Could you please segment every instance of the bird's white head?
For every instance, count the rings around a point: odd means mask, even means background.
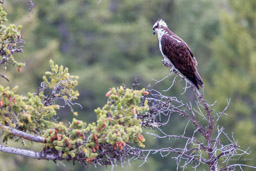
[[[168,27],[165,21],[161,19],[160,19],[153,25],[152,30],[153,28],[153,34],[158,33],[160,33],[158,32],[162,29],[160,28],[167,27]]]

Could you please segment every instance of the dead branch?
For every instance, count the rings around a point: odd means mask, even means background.
[[[236,165],[229,165],[230,159],[236,156],[240,156],[248,154],[247,151],[240,149],[233,136],[231,137],[226,133],[225,133],[223,128],[219,129],[218,122],[223,115],[227,110],[230,103],[230,99],[228,100],[227,105],[222,112],[213,113],[210,108],[216,104],[210,105],[206,102],[204,95],[204,86],[201,94],[194,85],[178,72],[170,69],[171,74],[156,82],[158,84],[174,73],[176,75],[173,80],[170,87],[166,90],[170,91],[174,84],[177,77],[181,78],[186,84],[181,95],[185,94],[188,89],[192,88],[196,96],[195,102],[197,107],[193,106],[191,102],[186,103],[174,96],[166,96],[154,89],[149,90],[152,97],[146,99],[150,102],[150,110],[149,115],[153,118],[157,118],[153,121],[157,122],[159,133],[157,134],[148,132],[147,134],[151,135],[155,138],[162,139],[166,139],[178,141],[185,143],[183,147],[176,148],[174,147],[155,149],[151,149],[147,151],[147,156],[150,153],[154,154],[158,153],[162,156],[165,157],[171,153],[176,153],[178,157],[173,157],[176,161],[178,170],[183,159],[184,163],[181,167],[186,168],[188,164],[192,164],[192,161],[198,161],[194,165],[195,170],[199,165],[204,164],[208,165],[210,171],[214,171],[218,169],[219,165],[219,160],[223,157],[228,169],[238,167],[247,167],[238,164]],[[188,120],[182,135],[171,135],[162,131],[162,127],[166,125],[171,120],[171,116],[176,114]],[[189,136],[185,134],[189,123],[194,125],[195,129],[193,134]],[[223,137],[230,142],[225,144],[221,141]],[[167,123],[161,119],[163,116],[167,117]],[[198,140],[198,136],[203,136],[205,140]],[[213,132],[217,132],[217,136],[213,136]],[[209,155],[207,157],[203,156],[205,153]],[[163,153],[167,153],[164,156]]]

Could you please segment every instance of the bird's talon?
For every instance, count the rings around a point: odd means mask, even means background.
[[[167,67],[171,66],[168,64],[169,63],[164,60],[162,60],[162,64]]]

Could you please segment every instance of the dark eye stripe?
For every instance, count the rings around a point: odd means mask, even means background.
[[[158,28],[159,24],[158,22],[157,24],[154,28],[153,26],[153,30],[156,28]]]

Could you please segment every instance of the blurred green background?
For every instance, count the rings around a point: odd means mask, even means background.
[[[80,77],[78,87],[80,94],[78,102],[83,105],[83,109],[76,108],[79,112],[78,118],[90,122],[95,120],[95,115],[93,111],[96,107],[101,106],[106,102],[105,94],[110,87],[123,85],[131,86],[133,80],[137,77],[142,87],[150,85],[160,90],[167,89],[171,84],[173,76],[156,85],[152,79],[160,80],[170,72],[161,63],[162,57],[158,47],[157,36],[152,36],[152,26],[160,17],[166,21],[170,29],[186,41],[192,50],[198,61],[198,70],[204,81],[205,87],[205,96],[209,103],[217,102],[213,108],[214,112],[219,112],[227,105],[227,99],[231,97],[231,104],[227,112],[229,114],[221,119],[220,123],[230,135],[233,132],[236,139],[243,149],[250,147],[251,154],[240,159],[240,163],[255,165],[256,157],[256,136],[255,132],[256,110],[256,0],[218,0],[214,1],[202,0],[102,0],[100,4],[95,0],[33,0],[35,7],[29,14],[29,4],[24,0],[10,0],[5,2],[4,7],[8,14],[9,23],[14,23],[23,25],[22,33],[26,42],[24,52],[16,58],[26,63],[21,73],[17,73],[12,67],[6,75],[12,82],[8,83],[1,78],[0,84],[12,86],[19,85],[20,94],[25,94],[29,91],[35,92],[41,81],[41,77],[48,68],[48,59],[52,59],[57,63],[69,67],[71,73]],[[22,171],[33,170],[37,171],[52,170],[64,171],[71,170],[111,170],[111,167],[97,167],[91,166],[84,168],[78,163],[73,167],[72,162],[54,163],[50,161],[41,161],[0,153],[0,167],[2,171]],[[176,161],[170,157],[163,158],[156,154],[151,156],[143,166],[138,167],[143,161],[131,162],[131,166],[125,164],[124,168],[118,167],[114,170],[130,170],[153,171],[158,170],[167,171],[176,169]],[[176,140],[157,140],[150,136],[145,135],[147,147],[158,148],[178,145]],[[168,133],[182,133],[186,121],[179,117],[173,118],[168,126],[164,130]],[[166,93],[179,96],[182,91],[183,82],[178,82],[172,90]],[[61,120],[69,120],[73,117],[69,109],[60,111]],[[183,98],[189,100],[193,99],[193,93],[187,92]],[[32,147],[39,151],[41,147]],[[184,170],[194,170],[192,167]]]

